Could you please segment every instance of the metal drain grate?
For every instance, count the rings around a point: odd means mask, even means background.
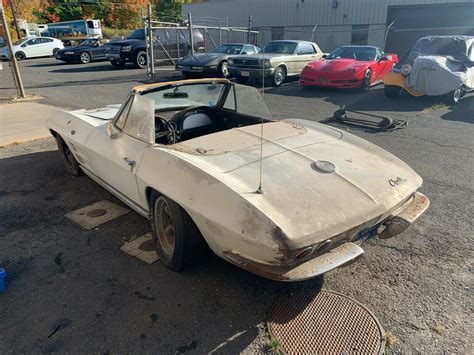
[[[384,332],[379,322],[369,310],[355,300],[333,292],[322,291],[318,293],[312,292],[299,292],[282,297],[272,306],[268,323],[269,332],[273,338],[278,340],[285,352],[289,354],[362,354],[382,354],[386,342]]]

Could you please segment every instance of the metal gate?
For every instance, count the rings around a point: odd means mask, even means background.
[[[250,25],[248,28],[193,25],[191,14],[188,14],[188,19],[182,24],[158,21],[153,19],[151,13],[151,6],[149,6],[147,15],[144,19],[144,26],[146,33],[147,63],[147,74],[152,80],[156,74],[156,66],[165,64],[174,65],[177,60],[185,55],[197,53],[204,53],[209,51],[224,43],[232,41],[236,41],[258,45],[258,31],[251,30]]]

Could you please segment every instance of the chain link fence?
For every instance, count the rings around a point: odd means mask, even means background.
[[[16,98],[20,96],[20,92],[18,84],[15,79],[15,78],[11,61],[5,60],[0,59],[0,100],[10,100]]]

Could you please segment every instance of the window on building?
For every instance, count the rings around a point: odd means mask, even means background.
[[[352,37],[351,44],[354,45],[367,45],[368,43],[369,25],[352,25]]]
[[[284,38],[284,27],[273,27],[271,28],[272,40],[283,40]]]

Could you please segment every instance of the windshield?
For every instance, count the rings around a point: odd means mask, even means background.
[[[375,48],[367,47],[340,47],[333,52],[328,55],[326,59],[337,59],[341,58],[350,59],[354,59],[358,61],[374,61],[376,57],[377,53]]]
[[[215,107],[219,101],[224,89],[225,84],[221,83],[207,83],[203,84],[195,84],[181,85],[143,94],[144,96],[155,101],[155,110],[162,110],[174,108],[180,108],[192,106],[203,105],[211,107]]]
[[[133,39],[144,40],[145,38],[145,33],[144,29],[138,29],[130,33],[130,35],[126,38],[129,39]]]
[[[299,43],[293,42],[277,41],[275,42],[270,42],[263,48],[262,52],[266,53],[287,54],[294,54],[295,51],[298,44]]]
[[[26,41],[27,40],[29,39],[27,38],[23,38],[21,39],[20,39],[13,43],[13,45],[19,45]]]
[[[80,43],[81,46],[93,46],[96,41],[97,40],[93,40],[90,39],[86,40],[85,40]]]
[[[241,54],[240,53],[243,47],[243,45],[225,44],[224,44],[215,48],[212,52],[215,53],[237,54]]]

